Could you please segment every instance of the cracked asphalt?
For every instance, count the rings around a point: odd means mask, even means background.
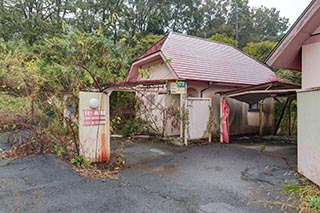
[[[260,153],[258,144],[241,143],[226,145],[220,144],[200,145],[185,147],[178,147],[162,144],[136,142],[126,146],[125,150],[126,162],[126,169],[113,180],[91,180],[80,177],[69,168],[68,164],[60,160],[54,155],[50,154],[26,157],[12,162],[8,165],[0,167],[0,212],[85,212],[215,212],[220,213],[241,212],[296,212],[292,209],[287,209],[280,206],[266,205],[264,201],[285,201],[289,196],[281,193],[282,187],[286,185],[293,185],[298,183],[298,177],[291,169],[296,166],[296,146],[273,143],[265,146],[268,154]],[[276,157],[272,153],[281,154],[286,158],[289,165],[282,158]],[[4,143],[0,141],[0,148],[8,148]],[[0,165],[6,161],[2,160]]]

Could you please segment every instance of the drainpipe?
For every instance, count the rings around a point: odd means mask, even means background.
[[[212,82],[208,82],[208,87],[201,90],[200,92],[200,96],[202,99],[203,95],[203,92],[211,88],[212,84]]]

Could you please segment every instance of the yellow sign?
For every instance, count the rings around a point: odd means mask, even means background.
[[[172,82],[170,85],[170,93],[173,94],[185,94],[187,91],[187,86],[186,82],[182,81],[175,81],[177,82]]]

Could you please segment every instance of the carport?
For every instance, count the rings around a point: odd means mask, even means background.
[[[286,101],[282,108],[281,115],[276,122],[276,126],[274,130],[274,136],[278,130],[287,107],[289,111],[289,117],[291,117],[291,105],[292,101],[296,99],[296,94],[297,90],[301,88],[301,85],[297,84],[280,81],[276,81],[247,87],[240,89],[228,91],[219,92],[220,96],[220,118],[222,122],[220,122],[220,143],[229,143],[230,139],[230,132],[228,124],[228,120],[229,110],[225,100],[228,98],[232,98],[237,100],[243,102],[250,104],[254,104],[258,103],[259,107],[259,135],[262,136],[263,134],[263,127],[262,123],[263,119],[263,103],[266,98],[275,98],[286,97]],[[288,122],[291,123],[291,118]]]

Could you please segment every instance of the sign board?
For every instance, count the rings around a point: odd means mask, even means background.
[[[170,83],[170,93],[173,94],[186,94],[187,90],[187,83],[183,81],[178,81]]]
[[[104,125],[106,123],[106,119],[105,112],[104,110],[83,110],[83,117],[84,115],[83,121],[83,125],[86,126]]]

